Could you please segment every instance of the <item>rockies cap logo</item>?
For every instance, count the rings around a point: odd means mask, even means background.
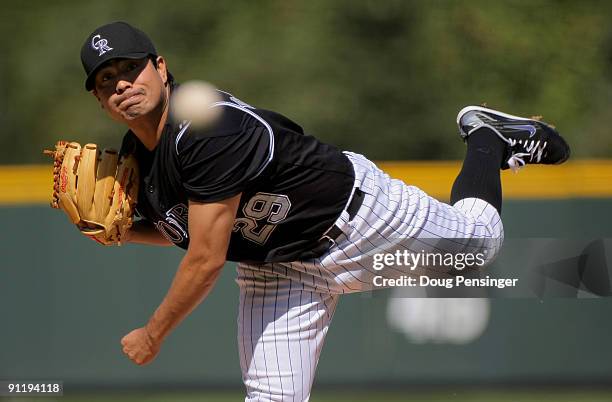
[[[113,48],[109,47],[108,44],[108,40],[103,38],[99,34],[94,36],[93,36],[91,41],[91,45],[93,49],[99,51],[99,56],[101,56],[107,52],[111,50],[113,50]]]

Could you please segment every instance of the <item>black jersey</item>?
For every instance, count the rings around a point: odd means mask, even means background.
[[[331,227],[346,205],[354,182],[353,167],[347,157],[335,147],[321,142],[312,136],[306,135],[299,125],[277,113],[252,107],[223,92],[223,100],[213,106],[222,108],[221,118],[215,125],[205,130],[194,130],[188,122],[166,124],[159,142],[153,151],[148,151],[130,130],[124,137],[122,153],[133,147],[139,162],[141,179],[137,211],[140,216],[151,221],[162,234],[179,247],[186,249],[189,244],[187,223],[188,201],[211,202],[223,200],[242,193],[227,254],[227,260],[259,262],[291,261],[314,256],[311,251],[325,231]]]

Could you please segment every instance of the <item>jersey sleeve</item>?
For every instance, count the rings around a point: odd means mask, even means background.
[[[177,152],[181,173],[181,178],[185,192],[190,200],[201,202],[213,202],[227,199],[244,191],[263,171],[272,159],[274,138],[271,127],[259,116],[249,109],[234,105],[224,106],[221,120],[215,127],[204,132],[188,131],[177,141]]]

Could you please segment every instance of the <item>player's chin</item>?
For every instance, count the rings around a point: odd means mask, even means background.
[[[121,119],[127,122],[133,121],[143,117],[148,113],[148,110],[140,105],[134,105],[123,110],[121,110],[120,113]]]

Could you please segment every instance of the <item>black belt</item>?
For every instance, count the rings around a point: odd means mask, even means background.
[[[298,258],[301,259],[306,259],[317,258],[321,256],[337,243],[336,241],[343,232],[335,223],[330,229],[325,232],[316,242],[312,248],[308,251],[301,253]],[[364,199],[365,193],[357,188],[353,191],[353,195],[347,206],[346,210],[349,216],[349,221],[354,218],[362,204]]]
[[[356,188],[346,210],[349,216],[349,221],[353,219],[357,213],[363,202],[365,194],[364,192],[357,188]],[[319,240],[319,246],[323,245],[329,247],[335,244],[337,239],[343,232],[338,226],[334,224]]]

